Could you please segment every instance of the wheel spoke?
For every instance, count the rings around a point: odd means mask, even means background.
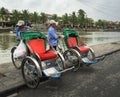
[[[22,64],[22,71],[23,77],[28,87],[32,88],[36,88],[38,86],[39,82],[39,78],[38,73],[35,62],[31,59],[29,58],[24,59],[24,62]]]
[[[73,70],[73,71],[77,71],[79,69],[80,65],[80,57],[76,52],[78,51],[72,50],[68,50],[64,53],[64,57],[66,61],[66,65],[67,67],[66,68],[73,66],[75,67]]]
[[[64,66],[64,64],[62,59],[58,54],[58,56],[55,63],[58,67],[58,68],[60,71],[63,70]]]

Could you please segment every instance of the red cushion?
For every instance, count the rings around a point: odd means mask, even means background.
[[[89,51],[89,47],[85,46],[79,46],[80,53],[81,52],[85,52]]]
[[[56,58],[57,57],[57,53],[52,50],[50,50],[46,51],[44,43],[44,40],[42,39],[37,39],[33,40],[30,40],[29,39],[28,44],[32,50],[32,51],[37,53],[42,61],[44,60],[53,59],[51,58]]]
[[[40,53],[45,53],[46,51],[44,41],[43,39],[33,39],[35,40],[30,40],[28,41],[28,45],[29,45],[33,52]]]
[[[78,46],[77,45],[77,41],[75,37],[70,37],[72,38],[68,38],[67,43],[68,41],[68,47]]]
[[[52,59],[57,57],[57,53],[56,53],[53,51],[50,50],[45,53],[38,53],[38,54],[43,62],[44,59],[45,60]]]

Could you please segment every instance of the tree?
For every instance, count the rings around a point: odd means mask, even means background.
[[[6,21],[7,21],[9,13],[9,11],[3,7],[0,9],[0,16],[2,20],[2,28],[3,26],[4,28],[4,23],[3,22]]]
[[[57,14],[53,14],[51,18],[52,19],[56,21],[58,21],[58,17]]]
[[[93,27],[94,21],[92,18],[87,18],[85,19],[86,23],[85,21],[86,26]]]
[[[64,24],[68,24],[69,22],[69,18],[67,13],[64,13],[66,14],[62,16],[62,23]]]
[[[42,12],[40,18],[41,16],[41,20],[43,24],[47,21],[47,15],[46,17],[45,13]]]
[[[29,11],[27,10],[23,10],[22,13],[22,17],[26,24],[27,23],[29,22]]]
[[[98,28],[103,28],[103,23],[101,19],[100,19],[95,23]]]
[[[84,25],[85,24],[85,20],[86,16],[85,18],[86,14],[85,11],[81,9],[78,11],[78,22],[80,25]]]
[[[16,24],[20,18],[21,13],[19,11],[15,10],[12,11],[12,16],[10,20],[11,20],[12,24]]]
[[[40,18],[40,17],[37,12],[33,12],[35,13],[31,13],[30,18],[31,22],[35,23],[36,24],[39,22]]]
[[[76,23],[77,25],[77,17],[75,13],[74,11],[70,17],[70,21],[73,25],[73,27]]]

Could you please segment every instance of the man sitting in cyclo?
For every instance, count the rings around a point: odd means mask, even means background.
[[[30,27],[30,26],[25,25],[25,22],[23,20],[19,20],[17,24],[15,25],[17,25],[16,30],[16,36],[18,41],[20,41],[21,38],[20,35],[27,30],[35,30],[35,29]]]
[[[17,39],[19,42],[17,45],[17,47],[14,52],[14,57],[17,58],[21,56],[24,56],[26,53],[26,47],[22,40],[21,39],[21,34],[27,31],[28,30],[34,30],[36,29],[31,26],[33,25],[27,26],[26,26],[24,21],[23,20],[19,20],[17,24],[15,25],[17,25],[16,30],[16,35]]]

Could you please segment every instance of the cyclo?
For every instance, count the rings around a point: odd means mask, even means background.
[[[26,53],[24,55],[15,57],[16,54],[15,53],[18,48],[19,47],[13,47],[13,49],[11,51],[12,56],[12,60],[15,66],[21,68],[22,72],[22,75],[25,82],[28,87],[32,88],[36,88],[39,84],[40,80],[44,77],[51,78],[60,78],[62,73],[72,69],[74,67],[70,68],[65,68],[66,66],[64,58],[62,54],[58,51],[54,50],[54,49],[49,43],[46,36],[40,32],[36,31],[28,31],[21,34],[21,40],[25,46],[26,50]],[[18,64],[19,62],[19,66]]]
[[[79,35],[78,32],[75,31],[70,29],[65,29],[62,34],[63,34],[64,38],[63,37],[64,43],[66,47],[67,48],[63,54],[64,57],[67,63],[66,64],[66,68],[70,67],[74,67],[73,70],[75,71],[79,70],[80,67],[85,66],[83,65],[90,66],[92,64],[98,63],[98,62],[103,60],[105,58],[103,57],[105,56],[96,58],[95,55],[94,50],[86,45],[85,43]]]
[[[76,71],[80,68],[79,67],[83,65],[83,63],[88,64],[92,64],[98,62],[98,61],[95,57],[94,53],[92,49],[84,45],[85,46],[81,45],[80,48],[77,43],[78,43],[77,38],[78,34],[75,32],[71,30],[65,30],[63,33],[64,37],[64,41],[66,45],[67,49],[63,54],[63,55],[58,51],[54,50],[54,49],[49,43],[46,36],[40,32],[36,31],[29,31],[22,33],[21,37],[21,41],[20,43],[24,44],[25,48],[24,54],[22,55],[16,56],[16,54],[19,54],[14,52],[18,51],[20,50],[17,50],[20,45],[17,46],[12,48],[11,53],[13,63],[16,67],[21,68],[23,78],[27,86],[31,88],[36,88],[39,84],[41,80],[43,77],[52,78],[60,78],[62,73],[67,71],[70,70]],[[90,57],[91,56],[93,57]]]

